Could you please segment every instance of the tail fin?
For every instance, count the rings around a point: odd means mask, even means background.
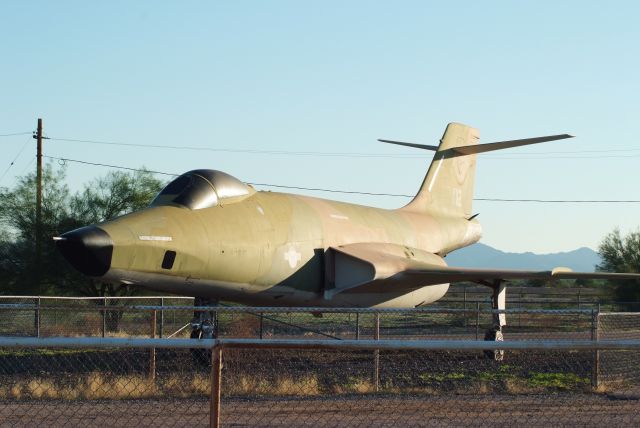
[[[438,147],[434,146],[379,139],[382,142],[436,151],[434,157],[426,176],[418,193],[410,203],[401,209],[414,212],[436,214],[468,219],[471,215],[476,166],[476,154],[574,137],[567,134],[563,134],[482,144],[478,144],[479,136],[479,130],[458,123],[450,123],[447,127]]]
[[[411,202],[401,209],[414,212],[429,213],[466,218],[471,217],[476,168],[476,153],[465,154],[454,149],[476,145],[479,139],[479,130],[459,123],[449,123],[441,140],[425,178],[417,194]]]

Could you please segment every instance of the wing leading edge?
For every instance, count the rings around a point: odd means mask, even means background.
[[[434,268],[425,266],[423,269],[416,269],[405,272],[405,274],[419,276],[431,280],[439,278],[443,281],[450,282],[455,282],[466,281],[480,283],[487,281],[505,281],[517,279],[545,279],[549,280],[560,279],[640,279],[640,274],[636,273],[581,272],[575,272],[568,268],[560,267],[544,271],[497,269],[480,269],[453,267],[440,267]]]

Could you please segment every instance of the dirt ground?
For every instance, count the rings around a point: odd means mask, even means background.
[[[350,427],[361,426],[389,427],[396,426],[439,426],[448,427],[471,426],[511,427],[516,426],[640,426],[640,393],[628,393],[624,395],[567,394],[547,395],[510,395],[408,396],[350,396],[344,397],[223,399],[221,421],[223,426],[235,427],[316,426]],[[209,404],[206,399],[173,399],[169,400],[107,400],[63,402],[57,401],[0,402],[0,427],[80,426],[85,427],[208,426]]]

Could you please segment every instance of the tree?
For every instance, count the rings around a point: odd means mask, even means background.
[[[155,178],[149,171],[141,170],[133,173],[115,172],[110,172],[105,176],[97,179],[86,185],[83,191],[73,196],[72,201],[72,210],[74,218],[83,225],[101,222],[146,207],[162,188],[163,183]]]
[[[617,228],[604,238],[599,247],[599,252],[602,262],[597,268],[599,271],[614,272],[640,272],[640,231],[631,232],[624,237]],[[636,280],[621,280],[616,282],[615,294],[617,299],[621,301],[634,302],[640,301],[640,281]]]
[[[0,277],[3,281],[3,291],[19,294],[44,294],[52,290],[55,283],[65,272],[65,264],[55,248],[52,237],[60,234],[69,217],[69,190],[65,183],[65,169],[55,171],[49,163],[43,170],[43,192],[41,240],[42,244],[42,256],[39,264],[36,258],[36,177],[35,172],[20,178],[12,191],[6,188],[0,188],[0,268]]]
[[[90,296],[111,296],[131,294],[132,290],[84,277],[69,265],[56,250],[52,237],[81,226],[100,222],[147,206],[162,187],[162,182],[153,177],[152,173],[142,170],[134,173],[112,172],[87,184],[82,191],[72,195],[65,183],[65,168],[55,171],[50,164],[43,169],[43,190],[42,235],[43,250],[40,264],[36,265],[35,248],[36,229],[35,224],[36,197],[35,193],[36,177],[33,173],[21,178],[13,189],[0,188],[0,287],[0,291],[24,295],[42,293],[80,294]]]

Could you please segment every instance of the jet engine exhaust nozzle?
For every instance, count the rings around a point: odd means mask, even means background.
[[[54,238],[58,249],[69,263],[77,270],[86,275],[94,277],[100,277],[107,273],[111,265],[113,249],[113,241],[107,232],[100,228],[95,226],[87,226],[63,234],[59,237]]]

